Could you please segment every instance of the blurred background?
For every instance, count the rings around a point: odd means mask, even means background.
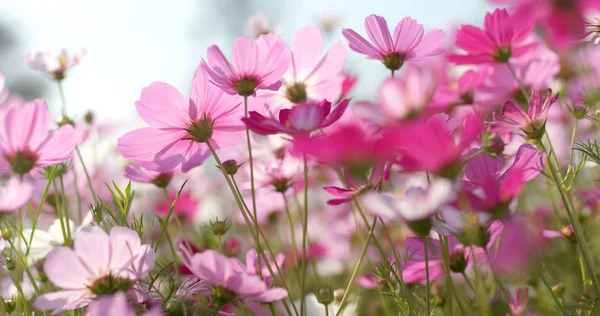
[[[484,14],[490,7],[485,0],[300,0],[180,0],[173,1],[143,0],[113,0],[91,1],[67,0],[28,0],[12,1],[4,0],[0,5],[0,71],[6,75],[9,88],[15,93],[23,95],[28,99],[38,97],[46,98],[50,107],[58,111],[59,101],[56,84],[25,65],[23,59],[29,52],[44,51],[58,54],[63,47],[72,51],[84,47],[88,52],[82,63],[70,71],[64,83],[70,113],[81,115],[89,108],[101,118],[115,120],[129,118],[135,115],[134,102],[138,99],[141,89],[153,81],[164,81],[174,85],[186,94],[190,91],[192,75],[209,45],[217,44],[228,56],[234,39],[247,34],[247,18],[260,12],[268,18],[271,28],[275,28],[289,43],[298,29],[305,25],[322,26],[328,46],[335,41],[342,40],[341,28],[352,28],[365,36],[363,18],[372,13],[384,16],[392,29],[402,17],[411,16],[424,25],[426,29],[443,28],[450,37],[459,23],[482,25]],[[346,66],[347,72],[359,74],[359,82],[353,96],[359,99],[372,99],[378,85],[361,83],[377,82],[389,73],[384,67],[375,67],[374,63],[349,50]]]

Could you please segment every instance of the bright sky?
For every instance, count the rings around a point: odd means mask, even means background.
[[[81,47],[88,49],[88,55],[79,66],[70,73],[65,83],[67,98],[71,112],[81,113],[89,107],[104,118],[121,118],[135,115],[134,104],[142,88],[153,81],[165,81],[174,85],[187,94],[190,89],[191,76],[210,44],[220,45],[228,55],[234,37],[242,35],[246,17],[257,12],[262,12],[270,18],[273,24],[282,26],[285,38],[291,40],[295,31],[304,25],[318,23],[319,17],[334,15],[339,18],[339,26],[352,28],[365,35],[363,23],[365,17],[372,13],[384,16],[392,28],[403,16],[412,16],[427,29],[440,28],[450,31],[459,23],[481,24],[485,13],[489,9],[484,0],[299,0],[185,0],[168,1],[148,0],[99,0],[91,1],[69,0],[13,0],[3,2],[0,14],[0,25],[10,28],[18,44],[2,57],[0,72],[5,72],[9,83],[36,75],[21,62],[28,52],[39,50],[57,52],[62,48],[75,49]],[[388,73],[385,69],[353,52],[348,52],[348,69],[360,75],[361,82],[376,82]],[[54,86],[42,80],[48,87],[45,97],[53,108],[58,108],[58,94]],[[377,85],[362,85],[356,93],[358,98],[370,98],[376,90]],[[338,28],[330,41],[343,39]]]

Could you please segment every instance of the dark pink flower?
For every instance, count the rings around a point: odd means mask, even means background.
[[[272,34],[260,35],[256,40],[240,37],[235,40],[233,50],[232,62],[230,63],[219,48],[213,45],[207,49],[208,64],[203,62],[203,66],[207,69],[212,82],[227,93],[233,95],[238,94],[246,97],[254,95],[257,90],[268,90],[277,91],[281,86],[281,79],[288,68],[290,59],[290,52],[288,47],[278,35]]]
[[[520,107],[511,101],[507,101],[504,106],[500,117],[494,117],[494,121],[490,122],[492,132],[513,132],[519,130],[523,131],[529,139],[540,139],[543,135],[545,131],[545,125],[548,114],[549,108],[558,98],[558,93],[552,96],[552,90],[548,88],[546,97],[543,97],[540,90],[533,90],[528,106],[528,112],[523,111]]]
[[[280,133],[285,133],[293,136],[308,135],[312,132],[329,126],[338,120],[343,115],[350,101],[346,99],[339,103],[335,109],[331,112],[331,103],[326,100],[316,104],[302,103],[295,105],[290,109],[281,109],[279,112],[279,119],[272,118],[268,118],[254,111],[250,112],[248,118],[242,118],[242,120],[250,130],[258,134],[265,135]]]
[[[383,17],[372,14],[365,18],[365,26],[370,42],[351,29],[344,29],[342,33],[349,43],[351,49],[366,56],[371,59],[379,59],[389,69],[393,71],[400,69],[405,62],[412,61],[418,61],[444,53],[443,43],[445,39],[445,34],[442,30],[436,29],[430,31],[424,34],[423,25],[417,23],[417,21],[407,16],[399,22],[392,37],[386,21]]]
[[[531,33],[533,28],[533,21],[532,21],[521,16],[509,15],[506,9],[497,9],[492,13],[487,13],[485,20],[483,29],[470,25],[462,25],[460,30],[457,32],[455,45],[466,52],[466,54],[454,55],[449,55],[447,60],[459,64],[484,64],[503,63],[508,62],[511,57],[519,57],[537,45],[536,43],[523,43]]]
[[[200,202],[195,199],[190,192],[186,191],[180,194],[176,204],[173,210],[173,215],[183,216],[188,222],[193,222],[194,219],[199,209]],[[156,213],[161,217],[166,217],[168,214],[172,203],[175,199],[175,194],[170,192],[168,201],[164,200],[160,202],[156,205]]]

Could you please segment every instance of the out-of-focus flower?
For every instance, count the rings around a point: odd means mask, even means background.
[[[171,171],[162,172],[150,170],[141,166],[133,164],[128,164],[125,169],[125,176],[131,180],[142,183],[150,183],[160,188],[164,188],[168,186],[175,172]]]
[[[284,192],[294,184],[297,180],[301,178],[301,163],[299,159],[290,155],[286,155],[283,159],[277,159],[269,161],[261,167],[260,165],[256,167],[255,174],[255,180],[260,186],[269,187],[278,192]]]
[[[590,41],[595,45],[600,44],[600,12],[595,10],[587,14],[586,21],[586,39]]]
[[[267,286],[271,286],[271,276],[268,267],[261,257],[261,269],[259,275],[258,255],[257,251],[255,249],[251,249],[247,251],[245,259],[246,259],[245,271],[252,275],[258,275],[266,282]],[[274,261],[267,253],[267,257],[272,271],[276,271],[277,266],[282,267],[284,263],[285,259],[285,255],[281,253],[275,255]]]
[[[37,308],[43,310],[51,310],[55,313],[80,308],[87,305],[97,296],[111,295],[119,291],[127,292],[132,289],[138,280],[148,275],[154,264],[155,254],[149,245],[141,245],[139,236],[136,232],[122,226],[116,226],[111,229],[110,235],[98,227],[89,227],[83,230],[74,241],[74,249],[63,247],[57,247],[48,255],[44,264],[44,271],[49,280],[56,286],[64,290],[45,294],[38,297],[33,305]]]
[[[316,103],[324,100],[335,101],[339,99],[342,94],[342,82],[344,78],[341,74],[346,57],[346,50],[341,41],[337,41],[329,50],[324,52],[324,39],[318,27],[306,26],[299,30],[295,35],[291,51],[291,57],[289,66],[282,79],[282,85],[277,92],[267,91],[261,92],[259,100],[264,98],[269,107],[277,109],[300,103]]]
[[[564,226],[559,230],[561,231],[547,230],[543,230],[542,232],[542,236],[546,239],[550,240],[555,239],[564,239],[562,238],[570,239],[574,241],[575,239],[575,233],[572,225],[567,225],[569,226]]]
[[[30,199],[32,195],[34,187],[34,180],[28,177],[24,177],[20,179],[16,176],[13,176],[0,186],[0,213],[12,212],[17,210],[24,206]]]
[[[195,199],[189,191],[185,191],[180,194],[176,204],[173,209],[173,215],[181,216],[186,220],[184,221],[192,223],[199,209],[200,202]],[[175,193],[169,193],[169,201],[163,200],[156,205],[156,212],[159,216],[164,218],[168,215],[172,203],[175,199],[176,195]]]
[[[480,104],[480,98],[479,89],[484,81],[489,76],[489,72],[487,68],[482,68],[477,70],[469,70],[460,76],[456,82],[449,85],[440,86],[435,90],[435,94],[432,101],[437,109],[444,109],[450,106],[461,105],[468,105],[472,104],[476,105]]]
[[[268,315],[268,312],[258,303],[268,303],[280,300],[288,296],[288,292],[281,288],[268,288],[264,281],[257,275],[252,275],[240,268],[243,264],[233,261],[238,259],[228,258],[213,250],[205,250],[204,252],[192,254],[187,250],[185,246],[180,245],[180,256],[182,261],[191,272],[197,277],[205,282],[209,287],[206,293],[200,293],[206,295],[212,295],[212,301],[213,307],[219,310],[225,307],[232,306],[239,302],[243,302],[249,310],[258,315]]]
[[[463,153],[468,147],[480,134],[482,129],[479,118],[475,114],[471,113],[463,117],[451,119],[446,114],[437,114],[427,119],[423,119],[391,130],[385,137],[395,144],[396,151],[401,155],[397,163],[407,171],[426,171],[451,178],[455,177],[459,172]]]
[[[109,296],[101,296],[96,300],[90,303],[86,310],[85,316],[111,316],[115,315],[124,316],[135,316],[137,315],[133,306],[130,305],[127,299],[127,295],[123,291],[119,291],[114,294]],[[160,308],[156,308],[142,314],[144,316],[158,316],[162,315]]]
[[[505,289],[505,294],[508,299],[510,308],[513,316],[522,316],[527,315],[526,311],[529,295],[528,296],[529,290],[528,288],[519,288],[515,290],[514,295],[512,295],[509,291]]]
[[[407,16],[399,22],[392,37],[386,21],[383,17],[375,15],[371,15],[365,18],[365,26],[370,42],[351,29],[344,29],[342,33],[349,43],[351,49],[372,59],[377,59],[383,62],[384,66],[393,72],[400,69],[406,62],[418,61],[444,53],[443,43],[445,39],[445,34],[442,30],[436,29],[430,31],[424,34],[423,25],[417,23],[417,21]]]
[[[523,131],[529,139],[538,140],[542,137],[545,131],[545,125],[548,114],[549,108],[558,98],[558,93],[552,96],[552,90],[548,88],[546,97],[542,97],[541,90],[533,90],[528,106],[528,112],[523,111],[520,107],[511,101],[507,101],[504,106],[500,117],[495,116],[493,121],[489,123],[493,132],[513,132],[519,130]]]
[[[31,53],[25,57],[25,63],[30,67],[36,70],[50,74],[54,80],[61,80],[65,78],[66,71],[70,68],[76,66],[86,54],[86,49],[80,49],[72,53],[70,53],[64,48],[58,56],[45,52],[39,52]]]
[[[352,175],[352,170],[346,169],[342,170],[348,189],[334,186],[328,186],[324,187],[324,190],[333,195],[339,197],[339,198],[327,201],[328,204],[333,205],[339,205],[351,201],[353,196],[370,189],[374,189],[381,185],[383,181],[388,179],[390,170],[392,165],[388,163],[387,168],[381,164],[377,164],[371,169],[371,173],[366,181],[361,181],[360,176],[363,175],[358,175],[360,179],[356,179],[356,175]]]
[[[227,95],[220,89],[209,82],[208,76],[204,67],[200,66],[195,73],[191,96],[189,101],[174,87],[166,83],[155,82],[143,89],[140,98],[136,103],[137,112],[150,127],[141,128],[127,133],[118,139],[118,150],[124,157],[142,165],[153,163],[158,171],[170,171],[181,165],[181,170],[185,172],[201,164],[210,154],[206,142],[210,142],[214,149],[224,149],[239,141],[243,136],[244,125],[238,120],[243,116],[243,108],[240,103],[235,97]]]
[[[499,241],[494,251],[490,253],[489,261],[492,268],[497,274],[503,277],[527,274],[528,269],[542,252],[542,241],[541,236],[538,231],[531,227],[527,221],[522,218],[514,217],[504,224],[504,230],[498,239]],[[522,241],[527,239],[527,243]]]
[[[346,99],[339,103],[333,111],[331,111],[331,103],[325,100],[315,104],[303,103],[298,104],[289,109],[281,109],[279,112],[279,119],[265,117],[254,111],[250,112],[249,118],[242,118],[242,120],[250,130],[258,134],[265,135],[280,133],[285,133],[294,136],[306,136],[315,131],[329,126],[337,121],[343,115],[350,101]]]
[[[265,35],[271,33],[279,34],[281,32],[281,28],[278,26],[271,26],[269,20],[265,14],[259,12],[248,17],[244,30],[247,35],[253,38],[257,38],[261,36],[261,35]]]
[[[505,63],[509,61],[511,57],[519,57],[537,45],[537,43],[523,43],[533,30],[533,21],[520,16],[513,15],[509,15],[506,9],[497,9],[492,13],[487,13],[485,19],[483,29],[470,25],[462,25],[460,30],[457,32],[455,45],[466,52],[466,54],[457,54],[448,56],[449,61],[459,64],[484,64]]]
[[[289,48],[279,36],[273,34],[262,35],[256,40],[240,37],[235,40],[233,50],[232,63],[230,63],[219,48],[213,45],[207,49],[208,64],[203,61],[202,65],[206,68],[212,82],[227,93],[233,95],[237,94],[246,97],[255,95],[257,90],[268,90],[277,91],[281,85],[281,78],[288,68],[290,57]]]
[[[306,315],[322,316],[329,315],[335,315],[339,307],[339,303],[335,301],[330,304],[326,307],[328,309],[328,313],[326,313],[324,305],[318,302],[316,294],[311,293],[306,295],[305,300],[305,307]],[[351,298],[340,313],[339,316],[350,316],[357,315],[357,306],[356,301]],[[295,301],[296,306],[300,306],[300,300]]]
[[[343,73],[343,78],[341,92],[340,99],[343,98],[347,97],[350,92],[355,86],[358,80],[358,77],[352,74],[347,73]]]
[[[406,69],[401,78],[389,78],[383,82],[378,92],[378,101],[379,105],[384,111],[388,117],[394,120],[399,120],[417,117],[423,112],[435,93],[436,87],[436,81],[431,71],[427,71],[416,66],[411,66]]]
[[[67,124],[60,127],[56,131],[51,130],[51,118],[45,101],[36,99],[22,106],[9,108],[1,120],[0,135],[0,171],[21,175],[27,174],[37,169],[62,163],[71,158],[76,145],[76,137],[73,127]]]

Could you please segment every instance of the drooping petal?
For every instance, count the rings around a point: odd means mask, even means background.
[[[351,49],[359,53],[364,54],[371,58],[381,58],[381,53],[373,45],[353,30],[349,29],[344,29],[342,32],[343,36],[347,39],[350,49]]]

